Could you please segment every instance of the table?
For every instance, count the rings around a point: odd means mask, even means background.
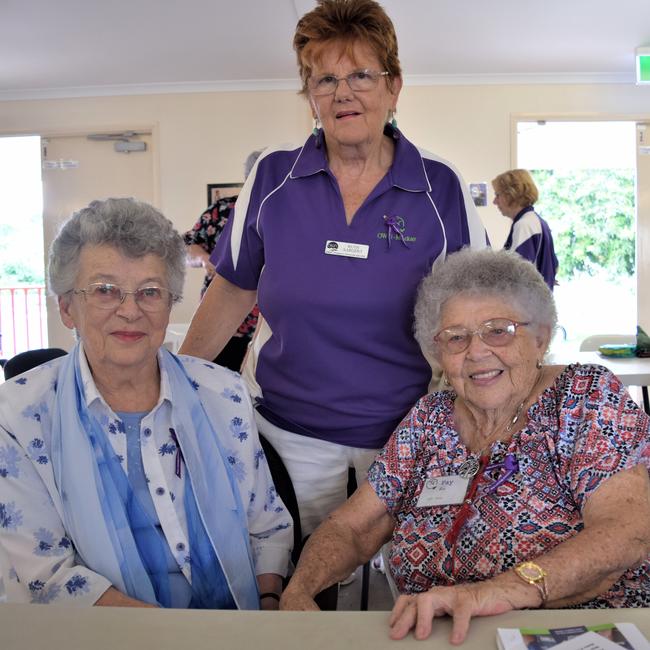
[[[0,604],[0,644],[3,650],[33,650],[40,647],[49,650],[223,650],[228,649],[299,650],[399,650],[434,648],[438,650],[448,650],[452,648],[448,641],[451,623],[449,619],[438,619],[429,642],[416,641],[411,635],[401,642],[391,641],[387,635],[388,612],[264,612],[169,610],[94,607],[80,608],[49,605],[28,605]],[[650,639],[650,609],[622,610],[527,610],[473,620],[463,650],[490,650],[496,647],[496,627],[557,627],[614,622],[633,622]]]
[[[551,351],[547,357],[548,362],[552,364],[566,365],[577,362],[584,364],[596,364],[605,366],[618,376],[626,386],[642,386],[644,408],[646,412],[650,414],[650,405],[648,397],[648,387],[650,383],[650,358],[630,357],[606,357],[594,351],[583,351],[579,352],[560,350]]]

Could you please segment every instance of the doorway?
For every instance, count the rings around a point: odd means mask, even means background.
[[[62,222],[74,211],[83,207],[93,200],[110,197],[133,197],[154,204],[154,160],[151,132],[125,131],[126,136],[145,144],[134,151],[123,145],[125,139],[113,130],[110,135],[97,134],[91,139],[88,134],[62,135],[0,136],[0,358],[8,358],[21,351],[42,347],[58,347],[69,350],[74,343],[73,335],[60,321],[56,300],[47,296],[45,286],[45,269],[48,249]]]
[[[45,313],[45,290],[43,260],[44,252],[43,231],[42,227],[41,140],[39,136],[18,136],[14,137],[0,137],[0,358],[8,358],[23,350],[47,346],[47,329]]]
[[[90,139],[85,135],[43,137],[43,225],[45,249],[47,251],[62,222],[73,212],[85,206],[92,200],[113,197],[132,197],[154,204],[154,169],[151,134],[139,133],[137,139],[145,143],[147,149],[128,153],[116,151],[113,140]],[[72,333],[61,323],[55,299],[50,297],[47,303],[47,326],[50,346],[69,350],[74,344]]]
[[[637,321],[637,203],[635,187],[636,179],[636,123],[631,121],[517,121],[517,167],[529,169],[538,187],[540,195],[536,208],[552,230],[559,266],[555,291],[559,322],[566,331],[567,344],[576,350],[582,340],[591,334],[602,333],[635,334]]]

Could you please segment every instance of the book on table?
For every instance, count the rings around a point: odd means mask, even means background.
[[[497,628],[497,647],[501,650],[619,650],[623,648],[627,650],[650,650],[650,643],[633,623],[608,623],[599,625],[587,626],[578,626],[562,628]]]

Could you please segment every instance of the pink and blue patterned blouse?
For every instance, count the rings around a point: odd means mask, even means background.
[[[528,423],[507,442],[497,442],[492,446],[490,464],[502,463],[509,453],[516,457],[519,470],[493,492],[489,489],[504,472],[498,469],[482,474],[469,516],[454,542],[451,530],[462,505],[416,507],[426,478],[458,474],[460,467],[471,455],[453,428],[454,392],[431,393],[420,399],[398,427],[369,470],[368,481],[396,521],[389,564],[400,593],[419,593],[436,586],[485,580],[512,568],[522,561],[535,559],[583,529],[582,509],[590,495],[613,474],[640,464],[650,466],[650,418],[633,402],[619,379],[603,366],[575,364],[567,367],[528,410]],[[650,557],[640,567],[626,571],[607,592],[579,607],[650,607]]]

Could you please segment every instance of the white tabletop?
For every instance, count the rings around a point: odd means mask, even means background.
[[[237,650],[304,650],[398,650],[411,648],[445,650],[455,647],[449,644],[450,621],[446,619],[437,620],[430,641],[423,643],[410,636],[400,642],[391,641],[387,635],[388,612],[248,612],[140,609],[91,607],[87,608],[8,604],[0,606],[0,647],[4,650],[33,650],[40,647],[49,650],[222,650],[231,648]],[[650,609],[614,610],[550,610],[513,612],[499,616],[474,619],[463,650],[490,650],[496,647],[496,627],[563,627],[614,622],[633,622],[650,639]]]
[[[597,364],[605,366],[618,376],[626,386],[650,386],[650,358],[628,357],[630,358],[608,357],[604,356],[597,352],[551,351],[547,357],[547,363],[565,365],[578,362],[582,364]]]

